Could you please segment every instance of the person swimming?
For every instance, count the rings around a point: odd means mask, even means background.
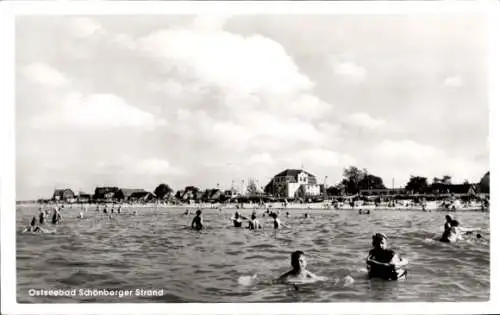
[[[25,227],[22,233],[31,232],[43,232],[43,230],[38,226],[36,226],[36,222],[37,222],[36,216],[34,216],[31,221],[29,225]]]
[[[388,239],[386,235],[382,233],[376,233],[372,238],[372,244],[373,248],[370,250],[366,260],[367,264],[368,274],[370,278],[381,278],[387,280],[397,280],[402,278],[406,278],[407,272],[403,267],[409,263],[406,259],[402,258],[393,250],[388,249]]]
[[[185,209],[184,215],[189,215],[190,213],[189,209]]]
[[[248,228],[253,230],[256,229],[261,229],[262,227],[262,226],[256,218],[256,215],[254,211],[251,216],[251,220],[249,222]]]
[[[84,217],[82,210],[77,217],[79,219],[83,219]]]
[[[305,255],[303,251],[296,251],[291,254],[291,263],[292,269],[279,277],[278,280],[284,282],[292,280],[317,279],[321,278],[311,272],[306,270],[307,262]]]
[[[479,231],[479,229],[473,228],[462,227],[458,221],[454,219],[449,215],[445,216],[446,221],[444,227],[444,231],[440,239],[441,242],[450,243],[454,243],[460,240],[463,240],[463,234],[470,236],[475,232]],[[476,234],[476,238],[482,238],[481,234]]]
[[[201,216],[202,212],[199,208],[196,212],[196,216],[193,219],[191,224],[191,228],[194,229],[199,230],[203,229],[203,220]]]

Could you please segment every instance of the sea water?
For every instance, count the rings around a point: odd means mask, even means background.
[[[17,302],[45,303],[106,302],[148,303],[199,302],[285,302],[443,301],[485,301],[489,299],[490,272],[489,232],[489,213],[475,212],[450,213],[464,225],[481,228],[481,240],[468,240],[454,245],[436,241],[443,229],[445,212],[373,210],[370,215],[359,215],[356,210],[289,210],[291,217],[286,218],[282,209],[280,218],[289,228],[274,231],[271,218],[262,216],[264,209],[257,209],[257,217],[263,224],[265,229],[255,231],[232,227],[231,219],[236,209],[204,209],[203,216],[207,228],[199,232],[189,228],[193,215],[184,215],[184,208],[122,208],[122,213],[109,217],[91,207],[84,215],[84,219],[76,219],[81,210],[77,205],[63,210],[64,222],[58,225],[44,224],[53,234],[21,234],[22,229],[37,212],[38,206],[22,206],[17,208]],[[395,282],[367,278],[365,260],[371,247],[371,235],[377,231],[389,235],[389,245],[409,260],[408,280]],[[327,280],[299,285],[276,284],[271,281],[290,269],[290,253],[297,250],[305,251],[308,263],[308,269]],[[42,294],[34,294],[35,290],[71,290],[76,294],[53,296]],[[82,294],[97,289],[105,289],[115,294]],[[250,216],[252,209],[238,209],[245,216]],[[303,218],[306,212],[310,214],[310,218]]]

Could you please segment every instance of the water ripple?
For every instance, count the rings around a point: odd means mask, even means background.
[[[454,214],[465,225],[481,228],[482,239],[454,244],[446,244],[436,241],[444,224],[444,213],[433,213],[375,210],[369,215],[359,215],[356,211],[290,210],[292,216],[280,218],[290,229],[274,230],[268,217],[262,217],[263,210],[257,210],[259,218],[266,228],[256,231],[233,228],[229,219],[235,210],[205,210],[203,215],[208,227],[205,231],[192,231],[189,227],[192,216],[183,215],[184,209],[124,208],[122,215],[111,218],[96,213],[91,208],[84,220],[76,220],[79,208],[65,209],[65,222],[57,227],[44,225],[57,233],[36,235],[17,233],[17,290],[19,302],[58,302],[65,303],[74,302],[75,298],[51,297],[29,297],[29,288],[114,288],[119,289],[164,288],[164,296],[95,297],[87,296],[75,297],[79,302],[146,302],[168,303],[191,302],[310,302],[395,301],[481,301],[489,299],[490,274],[489,233],[489,216],[483,213],[467,212]],[[371,245],[371,234],[381,231],[389,236],[391,246],[399,251],[410,261],[408,280],[399,282],[367,280],[364,260]],[[289,269],[291,251],[302,250],[307,254],[308,269],[330,280],[322,282],[295,286],[287,285],[271,285],[272,280]],[[35,212],[36,208],[20,207],[17,212],[17,231],[21,230]],[[248,217],[253,210],[242,209],[240,213]],[[311,218],[303,218],[306,212],[311,214]],[[139,215],[130,215],[137,209]]]

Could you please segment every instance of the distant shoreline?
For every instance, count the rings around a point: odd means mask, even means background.
[[[381,211],[396,211],[443,212],[489,212],[489,209],[482,211],[480,206],[476,206],[464,208],[456,208],[456,210],[451,210],[438,207],[431,207],[424,210],[420,207],[411,206],[407,207],[392,207],[382,206],[376,207],[372,205],[366,205],[356,206],[353,208],[349,206],[344,206],[337,208],[328,205],[324,203],[304,204],[296,204],[290,203],[285,207],[283,207],[282,203],[269,203],[269,210],[276,210],[284,211],[295,210],[314,210],[337,211],[351,211],[356,212],[360,210]],[[151,208],[174,209],[211,209],[215,210],[220,209],[227,210],[227,209],[243,211],[248,210],[266,210],[266,206],[256,206],[247,204],[242,207],[238,207],[234,204],[227,205],[223,204],[181,204],[177,205],[171,204],[156,204],[152,203],[140,204],[130,204],[124,203],[119,205],[123,208]],[[97,204],[65,204],[65,207],[68,207],[78,209],[82,207],[87,206],[94,209]],[[16,207],[37,206],[43,206],[45,205],[52,206],[52,204],[42,204],[35,202],[27,202],[25,203],[17,204]],[[100,204],[101,208],[104,205]]]

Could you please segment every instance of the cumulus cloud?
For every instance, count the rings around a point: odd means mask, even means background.
[[[371,129],[375,129],[385,125],[385,121],[381,119],[377,119],[370,116],[368,113],[363,112],[361,113],[354,113],[348,116],[346,122],[347,122],[352,125],[363,128]]]
[[[445,78],[443,85],[446,87],[460,87],[463,85],[463,81],[462,77],[457,75],[458,76],[449,76]]]
[[[90,18],[86,17],[76,17],[70,19],[69,25],[69,29],[74,37],[79,38],[85,38],[97,34],[101,34],[105,32],[101,25],[94,20]]]
[[[468,157],[450,155],[445,150],[416,142],[411,140],[402,140],[398,141],[390,140],[384,140],[375,147],[374,155],[383,159],[385,163],[390,164],[393,172],[403,174],[399,177],[403,180],[407,180],[410,175],[419,175],[431,178],[435,176],[441,176],[445,174],[453,174],[453,181],[459,183],[465,180],[476,180],[478,176],[485,172],[484,166],[471,159],[466,158]]]
[[[309,78],[300,73],[292,59],[280,44],[268,38],[258,35],[246,37],[224,31],[212,32],[198,32],[190,29],[182,30],[171,30],[167,29],[154,32],[142,38],[138,39],[137,43],[140,50],[160,60],[165,67],[170,68],[174,65],[179,69],[183,69],[187,74],[200,80],[226,89],[249,94],[254,92],[279,93],[308,89],[313,85]]]
[[[173,167],[168,161],[164,159],[154,158],[148,158],[150,159],[145,159],[134,165],[130,165],[136,172],[142,175],[155,175],[176,174],[181,174],[182,172],[178,169]]]
[[[437,149],[431,146],[423,145],[411,140],[403,140],[399,141],[389,140],[383,140],[376,148],[376,154],[386,158],[405,159],[412,159],[431,158],[437,156],[439,152]]]
[[[355,81],[360,81],[358,82],[364,81],[367,75],[367,70],[363,67],[353,62],[346,61],[344,62],[335,63],[334,68],[334,72],[338,75],[339,75],[350,78]]]
[[[62,73],[56,69],[52,67],[46,63],[42,62],[34,62],[24,67],[23,70],[24,75],[29,79],[42,85],[49,88],[55,88],[64,87],[69,84],[69,79]]]
[[[247,164],[251,165],[255,165],[270,164],[274,161],[270,154],[266,153],[260,153],[258,154],[254,154],[249,157],[247,161]]]
[[[68,126],[89,127],[102,127],[106,128],[119,127],[137,127],[152,128],[166,124],[165,120],[157,118],[151,114],[128,104],[121,98],[112,94],[93,94],[86,96],[76,92],[72,92],[67,95],[61,107],[54,111],[35,118],[34,123],[35,127],[57,126],[64,125]]]

